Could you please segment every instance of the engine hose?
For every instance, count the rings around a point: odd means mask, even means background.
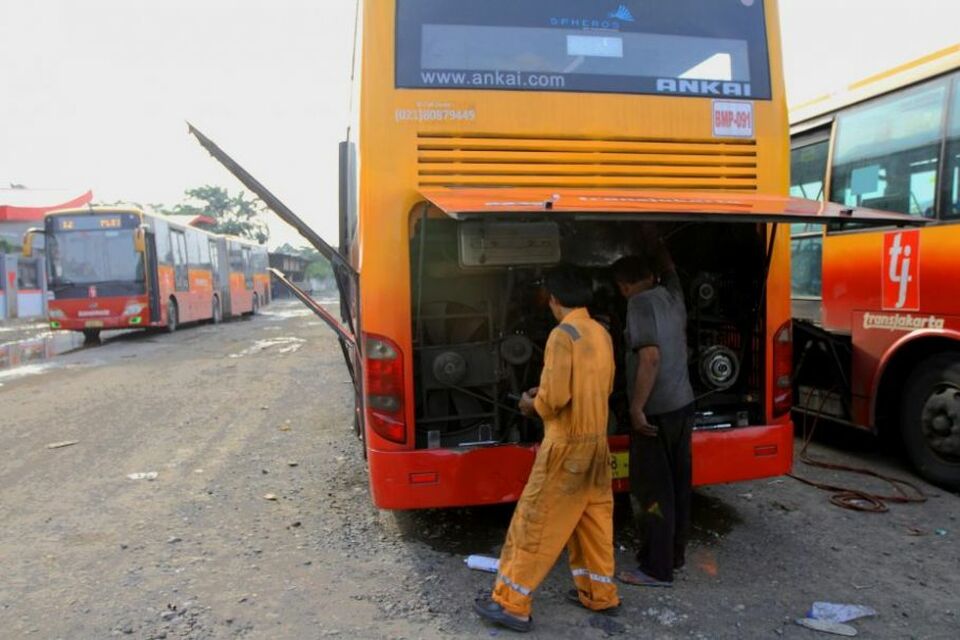
[[[862,475],[885,481],[893,488],[894,493],[890,495],[881,495],[868,492],[864,490],[828,484],[807,479],[791,473],[788,476],[804,484],[833,494],[830,498],[831,503],[842,508],[863,512],[882,513],[889,511],[888,504],[922,503],[929,500],[921,489],[914,484],[905,480],[893,477],[865,468],[826,462],[813,458],[808,452],[809,445],[812,440],[821,417],[829,393],[825,393],[817,410],[812,417],[804,413],[803,424],[804,440],[799,456],[800,461],[809,466],[834,471],[840,471]],[[812,387],[807,396],[807,401],[804,406],[808,405],[814,391]]]

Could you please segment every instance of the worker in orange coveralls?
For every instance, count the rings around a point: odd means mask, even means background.
[[[576,590],[569,591],[568,599],[592,611],[614,614],[620,603],[614,582],[613,511],[610,459],[607,437],[608,401],[613,385],[615,367],[611,338],[607,331],[591,318],[586,308],[593,296],[589,279],[569,269],[550,273],[546,280],[550,309],[559,324],[548,337],[540,386],[525,393],[520,401],[520,411],[528,416],[538,415],[544,420],[545,434],[528,481],[515,510],[500,558],[499,571],[491,598],[477,599],[474,610],[483,618],[518,632],[532,630],[532,593],[546,577],[566,545]]]

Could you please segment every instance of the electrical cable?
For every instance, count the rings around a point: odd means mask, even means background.
[[[840,471],[862,475],[885,481],[894,489],[894,495],[880,495],[861,490],[819,482],[804,478],[790,472],[788,476],[804,484],[833,494],[830,498],[831,503],[842,508],[863,512],[882,513],[889,511],[888,504],[925,503],[928,499],[924,492],[911,482],[883,474],[869,469],[827,462],[815,459],[807,452],[825,407],[826,400],[831,392],[823,394],[820,405],[814,415],[808,431],[809,414],[804,413],[803,424],[804,440],[799,456],[800,461],[809,466],[834,471]],[[808,406],[814,391],[812,387],[807,396],[807,401],[804,406]]]

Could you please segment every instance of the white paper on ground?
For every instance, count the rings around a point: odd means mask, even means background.
[[[866,617],[877,615],[877,611],[869,607],[861,605],[840,604],[824,602],[814,602],[812,607],[808,616],[810,618],[832,622],[843,623]]]
[[[796,624],[813,630],[841,636],[852,637],[858,636],[856,628],[848,625],[829,621],[810,618],[802,618],[796,620]]]
[[[158,472],[143,472],[139,473],[132,473],[127,475],[127,478],[134,480],[146,480],[150,481],[155,480],[158,476]]]

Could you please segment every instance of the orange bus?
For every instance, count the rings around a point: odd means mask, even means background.
[[[285,220],[290,221],[332,261],[342,296],[341,323],[314,303],[313,307],[337,332],[355,382],[358,435],[364,440],[373,499],[378,507],[400,509],[515,502],[525,485],[542,433],[542,425],[518,415],[515,395],[537,383],[546,337],[554,325],[538,285],[544,272],[563,262],[590,273],[596,293],[591,312],[611,329],[622,377],[624,305],[612,283],[608,268],[617,258],[640,250],[639,225],[656,221],[681,271],[688,298],[692,378],[698,395],[693,459],[695,484],[718,483],[783,474],[791,468],[793,433],[791,417],[790,237],[776,223],[854,217],[875,222],[902,216],[864,213],[787,198],[789,147],[776,3],[770,0],[563,1],[367,0],[363,3],[359,145],[341,144],[340,247],[330,247],[208,138],[191,128],[205,147]],[[629,422],[623,390],[612,396],[610,432],[616,489],[626,489]]]
[[[826,229],[796,225],[793,230],[793,296],[797,328],[799,412],[821,415],[864,429],[898,435],[912,464],[930,482],[960,488],[960,302],[954,292],[960,213],[960,44],[932,54],[857,83],[842,91],[800,106],[791,112],[793,145],[791,191],[798,196],[898,212],[929,222],[922,230],[866,229],[848,223]]]
[[[145,213],[137,209],[90,207],[51,212],[45,216],[43,229],[30,230],[25,237],[24,254],[32,254],[34,234],[43,234],[50,292],[48,318],[51,329],[82,331],[89,340],[97,340],[102,330],[159,327],[172,332],[182,324],[203,321],[219,322],[225,317],[255,312],[270,299],[267,248],[236,238],[218,235],[185,225],[163,216]]]

